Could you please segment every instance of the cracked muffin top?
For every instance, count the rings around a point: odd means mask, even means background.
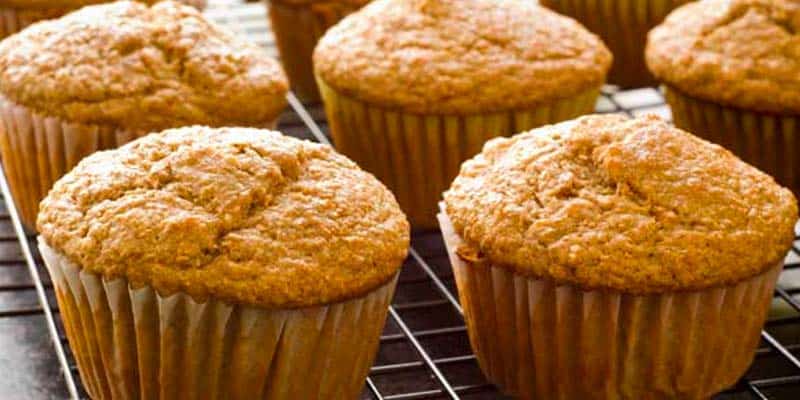
[[[385,283],[394,276],[405,257],[409,244],[409,225],[391,193],[373,177],[328,146],[290,138],[273,131],[241,128],[211,128],[194,126],[151,134],[114,150],[96,153],[82,160],[77,167],[57,182],[41,205],[37,226],[45,243],[83,269],[108,277],[125,277],[135,286],[147,284],[165,295],[179,291],[201,300],[210,297],[235,303],[280,308],[323,304],[356,297]]]
[[[151,6],[136,2],[125,1],[87,7],[56,20],[40,22],[0,42],[0,93],[11,100],[46,115],[57,116],[72,122],[115,125],[126,129],[153,130],[195,124],[218,126],[229,125],[263,126],[274,120],[285,106],[288,83],[280,65],[260,49],[205,19],[195,8],[168,1]]]
[[[705,0],[692,3],[677,9],[666,18],[665,22],[650,32],[646,54],[648,66],[659,79],[689,95],[709,101],[750,110],[791,115],[800,114],[800,2],[787,0]]]
[[[466,114],[529,108],[599,87],[604,81],[612,59],[611,54],[599,39],[573,20],[550,11],[528,0],[495,1],[491,0],[377,0],[345,18],[327,32],[317,46],[314,56],[316,73],[324,83],[345,94],[376,105],[422,114]]]
[[[634,119],[609,115],[583,118],[488,142],[480,155],[464,163],[460,174],[446,193],[444,208],[457,234],[466,242],[457,252],[465,260],[484,260],[527,276],[549,279],[590,289],[609,289],[638,294],[700,289],[734,283],[758,274],[780,263],[792,244],[798,211],[792,192],[777,185],[772,178],[743,162],[721,147],[704,141],[653,116]]]
[[[0,0],[0,6],[21,9],[75,9],[89,5],[101,3],[108,3],[116,0]],[[182,3],[194,6],[198,8],[202,8],[206,5],[206,0],[176,0]],[[143,3],[152,4],[162,0],[136,0]]]

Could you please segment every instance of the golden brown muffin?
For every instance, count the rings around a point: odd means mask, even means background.
[[[345,16],[357,10],[371,0],[264,0],[268,7],[270,20],[276,43],[281,56],[281,61],[289,77],[293,91],[303,102],[314,103],[320,101],[320,94],[313,74],[312,55],[317,42],[330,27],[334,25]]]
[[[666,86],[667,99],[672,108],[676,125],[726,147],[747,161],[773,176],[796,193],[800,193],[800,159],[794,155],[800,130],[800,73],[800,3],[784,0],[708,0],[687,5],[677,10],[650,34],[647,55],[648,66]]]
[[[196,9],[168,1],[151,6],[133,2],[121,2],[87,7],[59,19],[38,23],[0,43],[0,115],[4,121],[0,136],[0,147],[13,194],[29,227],[35,222],[36,207],[54,181],[86,155],[97,150],[116,146],[150,131],[192,124],[219,126],[272,126],[285,105],[288,82],[278,63],[260,49],[205,19]]]
[[[654,77],[648,71],[643,56],[648,32],[665,18],[671,10],[693,0],[540,0],[541,4],[557,12],[574,18],[586,26],[589,30],[598,34],[614,55],[615,60],[609,73],[608,82],[625,87],[638,87],[651,85],[655,83]]]
[[[27,26],[38,21],[48,19],[57,18],[67,13],[88,5],[111,2],[113,0],[0,0],[0,39],[4,38],[23,29]],[[202,10],[206,4],[206,0],[175,0]],[[151,4],[162,0],[137,0],[144,3]]]
[[[356,398],[372,362],[399,268],[409,247],[409,225],[390,192],[373,177],[329,147],[284,136],[274,131],[238,128],[187,127],[152,134],[114,150],[94,153],[61,179],[45,199],[39,216],[40,248],[51,271],[71,344],[75,345],[82,377],[90,383],[92,399],[110,398],[109,393],[182,394],[168,398],[252,398],[252,393],[266,393],[266,399]],[[102,338],[115,336],[118,331],[134,330],[139,340],[125,336],[106,349]],[[161,347],[161,356],[151,360],[166,335],[170,348]],[[179,357],[181,368],[170,368],[171,356]],[[209,395],[208,382],[217,382],[216,395]],[[98,329],[87,329],[86,318],[97,321]],[[88,292],[93,307],[72,299],[83,299]],[[92,375],[101,368],[119,375]],[[153,370],[161,378],[145,379]],[[89,345],[80,339],[91,334]],[[100,353],[98,359],[81,357]],[[131,300],[118,302],[119,295]],[[316,385],[304,385],[311,378]]]
[[[736,382],[751,362],[783,259],[792,244],[798,212],[795,197],[771,178],[728,152],[652,116],[635,119],[613,115],[587,117],[488,142],[481,154],[468,161],[444,197],[442,228],[451,255],[473,345],[486,374],[507,391],[528,398],[638,399],[643,398],[706,398]],[[735,340],[726,339],[734,329],[738,334]],[[575,373],[582,375],[581,384],[574,381]],[[509,325],[512,332],[496,335]],[[557,372],[545,366],[562,365]],[[676,345],[691,340],[695,345]],[[564,337],[551,344],[551,337]]]
[[[483,142],[490,137],[508,135],[548,123],[570,118],[592,111],[596,97],[611,63],[611,55],[599,39],[574,21],[527,1],[519,0],[501,2],[482,0],[466,2],[451,0],[379,0],[371,3],[330,29],[320,41],[314,55],[315,69],[322,91],[334,141],[338,149],[375,174],[393,190],[415,227],[434,227],[436,202],[457,172],[460,162],[478,152]]]

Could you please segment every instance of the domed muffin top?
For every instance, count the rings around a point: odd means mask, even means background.
[[[510,110],[528,108],[557,99],[573,96],[601,85],[611,63],[611,54],[598,38],[573,20],[559,15],[527,0],[494,1],[490,0],[377,0],[345,18],[327,32],[317,46],[314,56],[316,73],[324,83],[345,94],[378,105],[414,113],[461,114]]]
[[[109,124],[128,129],[153,130],[192,124],[261,126],[273,121],[285,106],[288,83],[279,64],[254,45],[246,42],[208,21],[194,8],[167,1],[151,6],[135,2],[124,1],[87,7],[58,19],[40,22],[0,42],[0,93],[13,101],[47,115],[59,116],[73,122]]]
[[[108,3],[116,0],[0,0],[2,6],[14,8],[22,10],[29,9],[73,9],[100,3]],[[205,6],[207,0],[175,0],[182,3],[194,6],[194,7],[201,8]],[[152,4],[163,0],[136,0],[147,4]]]
[[[691,3],[676,10],[666,18],[665,22],[650,32],[646,54],[648,66],[658,78],[688,95],[730,106],[765,112],[794,115],[800,114],[800,2],[785,0],[705,0]]]
[[[591,116],[488,142],[481,154],[463,164],[460,174],[445,195],[445,209],[456,231],[467,245],[458,250],[464,258],[483,258],[524,275],[549,279],[591,289],[610,289],[639,294],[700,289],[740,281],[773,267],[782,260],[791,245],[798,213],[796,201],[790,191],[777,185],[772,178],[736,158],[726,150],[673,127],[656,117]]]
[[[37,227],[45,243],[83,269],[111,278],[124,277],[135,285],[149,284],[161,293],[185,292],[197,299],[214,298],[231,302],[268,307],[288,307],[318,305],[359,296],[391,280],[406,256],[409,243],[409,225],[391,193],[372,176],[329,147],[283,136],[277,132],[240,128],[207,128],[194,126],[151,134],[114,150],[96,153],[82,160],[76,168],[59,180],[41,204]]]

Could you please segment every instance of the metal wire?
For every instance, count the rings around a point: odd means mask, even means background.
[[[388,331],[381,337],[381,352],[403,344],[410,359],[398,360],[378,360],[365,384],[364,399],[385,400],[459,398],[466,395],[476,395],[483,399],[501,398],[499,392],[481,377],[472,376],[456,381],[452,368],[468,366],[477,369],[475,356],[467,349],[460,354],[437,356],[435,351],[442,350],[429,343],[441,340],[466,340],[463,312],[455,294],[448,286],[453,276],[437,272],[442,268],[434,268],[448,262],[442,248],[426,253],[416,246],[410,250],[410,256],[398,286],[398,293],[413,293],[408,301],[395,300],[389,311]],[[728,395],[771,400],[783,398],[774,390],[782,388],[800,389],[800,363],[795,355],[800,348],[800,343],[783,343],[780,336],[768,331],[792,326],[800,332],[800,277],[797,283],[776,288],[776,301],[782,301],[794,314],[770,319],[762,335],[764,345],[757,352],[755,366],[756,378],[746,378],[722,394],[720,399]],[[21,307],[0,311],[0,318],[43,313],[54,345],[57,359],[64,373],[67,391],[72,398],[78,398],[83,389],[76,377],[76,368],[61,345],[66,342],[57,328],[56,314],[52,312],[46,294],[47,289],[38,273],[39,266],[34,258],[14,207],[4,177],[0,173],[0,187],[9,210],[9,217],[19,243],[41,307]],[[238,0],[211,0],[208,16],[265,46],[272,46],[263,6],[259,3],[245,4]],[[599,112],[635,115],[649,111],[665,114],[662,94],[652,89],[624,92],[607,87],[598,106]],[[303,104],[291,93],[287,98],[292,111],[280,128],[287,133],[311,138],[322,143],[331,144],[325,132],[325,120],[314,115],[322,115],[318,106],[311,109]],[[774,374],[764,377],[759,360],[765,357],[780,360],[788,366]],[[440,240],[437,233],[415,233],[414,242],[436,243]],[[29,290],[28,285],[9,284],[0,286],[0,292]],[[794,262],[787,265],[787,273],[800,273],[800,263]],[[411,378],[400,376],[417,372],[424,373]],[[415,327],[421,321],[436,325]],[[646,99],[636,103],[637,96]],[[800,251],[794,250],[800,261]],[[410,290],[421,286],[424,290]],[[442,311],[434,316],[433,310]]]

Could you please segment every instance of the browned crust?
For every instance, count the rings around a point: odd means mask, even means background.
[[[89,6],[61,18],[37,23],[0,43],[0,92],[12,100],[46,115],[57,116],[69,121],[112,125],[130,129],[154,130],[194,124],[218,126],[262,126],[275,119],[285,106],[288,82],[279,64],[262,50],[207,20],[194,8],[167,1],[151,6],[140,3],[125,1],[117,3]]]
[[[391,193],[373,177],[329,147],[283,136],[276,132],[254,129],[189,127],[152,134],[120,148],[91,155],[57,182],[39,209],[38,229],[46,243],[81,268],[111,278],[122,276],[135,285],[149,285],[163,294],[183,292],[197,299],[211,298],[266,307],[299,307],[330,303],[360,296],[389,281],[405,259],[409,243],[409,225]]]
[[[730,152],[677,129],[655,117],[632,119],[620,116],[591,116],[521,134],[509,139],[496,139],[488,143],[481,154],[465,163],[449,191],[445,193],[446,213],[469,248],[459,251],[476,259],[487,258],[493,264],[507,267],[522,275],[548,279],[589,289],[606,289],[639,294],[694,290],[725,285],[752,277],[779,263],[792,244],[798,204],[790,191],[777,185],[772,178],[734,157]]]
[[[528,109],[554,100],[572,96],[602,84],[611,63],[611,54],[599,39],[576,22],[526,0],[497,1],[487,0],[460,1],[454,0],[377,0],[345,18],[327,32],[314,51],[315,73],[337,91],[371,104],[418,114],[465,114]]]
[[[650,32],[646,54],[648,66],[657,78],[692,96],[720,104],[751,110],[786,115],[800,115],[800,3],[784,0],[709,0],[690,3],[677,9],[659,26]]]

